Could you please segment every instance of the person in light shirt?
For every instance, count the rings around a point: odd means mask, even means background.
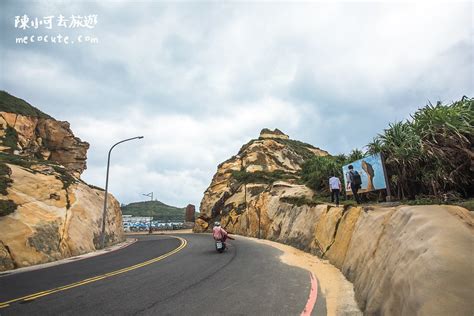
[[[340,179],[334,175],[329,179],[329,187],[331,191],[331,202],[334,203],[334,199],[336,202],[336,206],[339,206],[339,195],[342,188]]]

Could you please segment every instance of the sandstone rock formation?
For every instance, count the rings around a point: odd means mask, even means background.
[[[86,168],[87,151],[89,147],[88,143],[82,141],[73,135],[68,122],[57,121],[36,109],[37,111],[32,113],[33,116],[21,114],[25,111],[13,112],[6,112],[13,107],[2,107],[0,103],[0,151],[14,154],[25,157],[32,157],[43,160],[56,162],[62,165],[75,176],[78,177]],[[3,103],[10,104],[14,104],[20,101],[24,101],[14,97],[3,91],[0,91],[0,98]]]
[[[201,203],[201,214],[196,221],[194,232],[210,231],[214,220],[219,219],[225,229],[232,233],[268,239],[291,245],[329,260],[334,265],[354,284],[356,298],[365,315],[471,315],[474,308],[474,281],[473,264],[474,226],[472,214],[465,209],[455,206],[342,207],[336,207],[311,201],[314,192],[297,181],[301,163],[307,156],[298,155],[287,139],[261,138],[244,146],[238,154],[220,165]],[[312,154],[328,154],[322,150],[312,148]]]
[[[0,271],[51,261],[92,251],[100,247],[100,239],[104,191],[90,186],[78,178],[86,166],[86,153],[88,144],[79,140],[72,133],[67,122],[58,122],[21,100],[2,92],[0,100],[0,141],[2,145],[0,153]],[[123,233],[120,206],[110,194],[105,231],[107,245],[123,240]]]
[[[219,165],[217,171],[212,180],[211,184],[204,194],[200,207],[200,215],[196,222],[194,230],[198,232],[208,229],[208,225],[217,217],[223,221],[224,226],[229,227],[230,224],[237,232],[242,225],[242,231],[248,231],[245,215],[240,218],[258,197],[263,192],[269,188],[274,181],[285,180],[282,185],[291,187],[293,191],[302,190],[308,194],[312,194],[309,189],[295,183],[304,160],[318,155],[327,155],[327,152],[307,144],[290,139],[279,130],[271,131],[267,129],[263,129],[258,139],[251,141],[242,147],[237,155]]]

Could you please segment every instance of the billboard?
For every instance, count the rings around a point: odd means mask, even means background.
[[[358,192],[359,193],[369,192],[377,190],[386,189],[386,180],[384,172],[383,162],[380,154],[376,154],[351,163],[355,170],[360,174],[362,182],[361,187]],[[347,194],[352,194],[348,172],[349,173],[348,165],[343,166],[344,181]]]

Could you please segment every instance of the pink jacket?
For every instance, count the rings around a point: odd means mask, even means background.
[[[217,226],[213,228],[213,238],[216,240],[225,240],[227,237],[227,232],[222,228],[219,226]]]

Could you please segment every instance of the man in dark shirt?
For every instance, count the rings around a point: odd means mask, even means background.
[[[360,176],[357,171],[355,171],[352,165],[349,165],[348,167],[349,171],[347,175],[348,175],[347,180],[350,184],[351,190],[358,205],[359,203],[360,205],[360,198],[358,194],[358,190],[359,190],[361,186],[360,183],[356,183],[354,175],[358,175],[359,179],[360,177]]]

